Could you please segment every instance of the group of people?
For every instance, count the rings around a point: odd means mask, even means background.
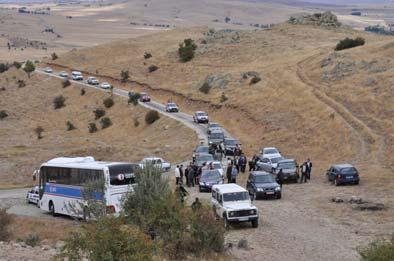
[[[186,182],[187,187],[193,187],[198,184],[198,182],[199,178],[204,170],[213,170],[214,168],[211,161],[209,164],[205,163],[201,166],[199,166],[194,162],[196,161],[192,161],[185,169],[183,169],[183,165],[178,165],[176,166],[175,171],[176,185],[181,184],[185,184]]]

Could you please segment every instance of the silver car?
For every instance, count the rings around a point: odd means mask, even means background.
[[[265,157],[260,159],[257,163],[257,168],[258,170],[262,170],[270,173],[274,173],[274,170],[277,169],[277,165],[280,160],[283,160],[283,157],[279,157]]]

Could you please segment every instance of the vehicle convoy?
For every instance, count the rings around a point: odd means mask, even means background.
[[[226,156],[230,155],[233,156],[237,145],[240,145],[240,143],[237,139],[229,138],[225,138],[223,143],[224,147],[224,151],[225,155]]]
[[[27,192],[26,198],[26,202],[29,203],[35,204],[37,205],[39,201],[39,186],[34,186],[32,189]]]
[[[72,80],[81,81],[83,80],[83,77],[81,72],[77,71],[72,71],[71,76],[72,74]]]
[[[248,191],[242,187],[236,184],[221,184],[219,185],[214,185],[212,188],[211,202],[213,210],[216,216],[223,219],[225,227],[227,227],[232,223],[246,222],[250,222],[254,228],[258,227],[258,210],[252,203]]]
[[[142,102],[150,102],[151,100],[151,98],[147,93],[143,92],[139,94],[141,95],[140,96],[139,100]]]
[[[179,108],[175,103],[169,102],[171,103],[167,103],[166,108],[166,112],[171,112],[169,113],[174,112],[179,112]]]
[[[209,147],[207,146],[200,146],[196,147],[193,151],[193,155],[192,156],[194,160],[196,156],[201,153],[209,154]]]
[[[275,169],[274,167],[274,174],[278,174],[281,169],[282,169],[284,181],[287,181],[298,182],[299,176],[299,172],[298,165],[295,159],[282,159],[277,162],[277,165]]]
[[[39,171],[39,205],[42,210],[49,212],[53,215],[60,214],[72,216],[86,219],[90,218],[89,215],[88,200],[96,200],[105,202],[107,213],[119,213],[121,210],[121,200],[123,196],[132,191],[135,183],[135,173],[138,168],[138,164],[119,162],[107,162],[97,161],[92,157],[78,157],[74,158],[60,157],[48,161],[42,164]],[[91,191],[91,193],[86,193],[86,191]]]
[[[211,191],[211,189],[213,185],[222,184],[224,183],[224,179],[220,172],[217,170],[203,170],[200,178],[199,179],[199,190],[200,192],[205,191]]]
[[[272,174],[262,171],[252,171],[249,176],[247,181],[246,188],[253,199],[266,198],[272,198],[281,199],[281,189],[279,184],[275,180]]]
[[[60,77],[67,78],[68,77],[68,73],[64,71],[61,71],[59,74]]]
[[[282,157],[282,156],[280,152],[277,148],[273,147],[266,147],[261,150],[261,154],[262,158],[269,158],[278,157]]]
[[[158,157],[149,157],[143,159],[140,164],[140,168],[142,169],[147,165],[149,164],[155,167],[160,169],[164,172],[166,172],[170,170],[171,168],[171,164],[163,159]]]
[[[326,174],[329,181],[333,182],[334,185],[339,186],[337,185],[348,184],[354,184],[358,185],[360,180],[358,171],[353,165],[349,164],[338,164],[332,166],[327,170]]]
[[[257,161],[256,166],[258,170],[262,170],[267,172],[274,173],[275,169],[277,169],[277,165],[280,160],[283,160],[283,157],[279,156],[278,158],[276,154],[274,155],[273,153],[273,157],[267,157],[261,158],[259,159],[261,160]]]
[[[93,85],[99,85],[99,82],[96,77],[88,77],[87,82],[88,84]]]
[[[225,138],[224,132],[221,130],[212,130],[209,135],[208,138],[208,144],[212,145],[213,144],[219,144],[223,143],[223,142]]]
[[[209,121],[208,114],[206,112],[200,111],[196,111],[193,116],[193,121],[196,123],[208,123]]]
[[[197,166],[199,167],[203,166],[204,163],[208,163],[209,162],[214,161],[213,156],[211,154],[205,153],[198,153],[200,154],[196,155],[195,161]]]
[[[100,88],[105,89],[109,89],[113,86],[107,82],[103,82],[100,86]]]
[[[208,123],[207,132],[209,134],[214,130],[222,130],[221,126],[217,123],[213,122],[209,122],[211,123]]]

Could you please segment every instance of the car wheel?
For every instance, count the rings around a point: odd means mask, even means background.
[[[229,230],[230,224],[226,217],[224,217],[224,226],[227,230],[228,228]]]
[[[87,222],[88,220],[88,210],[86,206],[83,208],[83,221]]]
[[[338,181],[336,180],[338,179],[334,179],[334,185],[337,186],[339,185]]]
[[[258,198],[257,194],[255,191],[252,196],[253,198],[253,200],[257,200]]]
[[[281,194],[278,194],[276,198],[277,199],[281,199]]]
[[[356,180],[355,185],[359,185],[359,181],[357,181]]]
[[[258,226],[258,219],[251,221],[252,225],[253,228],[257,228]]]
[[[50,214],[54,217],[56,216],[55,207],[55,206],[51,200],[49,203],[49,210]]]
[[[200,185],[199,188],[199,192],[202,192],[202,189]]]

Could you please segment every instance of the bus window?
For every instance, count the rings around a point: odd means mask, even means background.
[[[112,165],[108,166],[110,175],[110,184],[113,185],[130,185],[135,183],[135,173],[138,167],[138,165],[134,164],[115,164],[117,165]]]

